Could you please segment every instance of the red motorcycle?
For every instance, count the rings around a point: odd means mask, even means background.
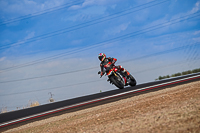
[[[127,71],[127,73],[129,73],[129,74],[128,78],[125,73],[119,70],[118,69],[116,66],[114,66],[108,71],[106,71],[106,75],[108,76],[108,80],[106,81],[108,81],[112,84],[113,84],[120,89],[122,89],[125,87],[123,86],[128,86],[128,85],[132,86],[136,86],[136,82],[135,78]],[[100,71],[99,70],[98,74],[102,73]]]

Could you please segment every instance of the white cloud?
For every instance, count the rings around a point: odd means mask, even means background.
[[[194,38],[192,39],[196,42],[200,42],[200,37],[196,37],[198,38]]]
[[[196,35],[200,33],[200,30],[196,31],[195,30],[194,35]]]
[[[80,5],[74,5],[70,7],[70,9],[75,10],[83,8],[88,6],[99,5],[106,5],[111,3],[112,4],[116,3],[116,2],[120,0],[86,0]]]
[[[177,14],[171,17],[171,19],[178,18],[188,15],[193,14],[199,11],[200,7],[200,2],[198,2],[200,1],[196,2],[193,8],[189,11]]]
[[[0,11],[6,16],[2,16],[2,18],[8,19],[8,16],[12,18],[15,17],[13,18],[23,15],[25,15],[37,13],[47,9],[53,8],[64,4],[67,1],[63,0],[45,0],[44,2],[31,0],[17,0],[13,1],[1,0],[0,3]]]
[[[112,7],[110,8],[115,9],[117,5],[115,4],[110,6]]]
[[[56,68],[57,66],[57,68],[62,65],[64,65],[61,61],[57,60],[49,62],[41,64],[40,64],[35,67],[38,69],[49,69]],[[65,63],[65,65],[66,65],[66,64]]]
[[[199,11],[200,7],[200,1],[198,1],[198,3],[197,1],[195,5],[190,12],[191,13],[197,13],[195,12]]]
[[[8,48],[5,46],[7,49],[1,54],[4,55],[9,55],[9,53],[16,53],[14,54],[19,53],[19,49],[18,49],[20,46],[20,44],[23,44],[27,42],[27,40],[33,38],[35,36],[35,32],[33,31],[30,32],[30,31],[25,32],[28,34],[22,39],[18,40],[18,42],[14,43],[11,45],[10,44],[10,48]],[[4,48],[3,46],[2,48]]]
[[[78,45],[82,43],[83,41],[81,38],[80,40],[76,40],[72,41],[72,43],[70,44],[74,45]]]
[[[105,13],[106,9],[106,7],[102,6],[90,6],[92,7],[85,8],[81,10],[81,11],[76,14],[72,16],[68,16],[64,18],[61,18],[65,21],[78,21],[87,20],[93,17],[94,16],[101,15]],[[76,7],[75,5],[74,10]],[[79,8],[78,6],[77,9]]]
[[[120,25],[113,28],[112,28],[105,30],[105,34],[109,36],[109,35],[113,35],[121,33],[121,32],[126,30],[130,24],[132,22],[127,22],[129,23],[125,23]]]
[[[13,44],[12,46],[13,46],[25,43],[27,40],[33,38],[35,36],[35,32],[30,32],[28,33],[27,31],[27,36],[24,37],[24,39],[20,40],[16,43]]]
[[[34,8],[35,11],[39,10],[39,8],[36,2],[32,1],[25,0],[23,1],[16,1],[12,3],[11,3],[7,1],[1,1],[1,3],[4,3],[4,7],[3,7],[0,9],[4,11],[3,12],[7,13],[11,13],[11,14],[13,13],[22,15],[32,13]]]
[[[74,5],[72,6],[68,9],[77,10],[75,9],[80,9],[82,7],[79,5]]]
[[[0,62],[5,60],[6,58],[7,57],[2,57],[1,59],[0,57]]]
[[[35,32],[33,31],[34,32],[29,32],[28,34],[24,39],[24,40],[32,38],[35,36]]]
[[[192,9],[186,12],[182,12],[177,14],[175,14],[171,16],[168,14],[163,15],[163,17],[152,22],[145,26],[144,29],[150,27],[164,23],[165,23],[164,25],[160,25],[160,26],[164,26],[165,27],[156,30],[150,33],[153,35],[157,35],[163,33],[167,31],[172,31],[178,29],[182,29],[182,27],[187,26],[191,26],[195,24],[193,22],[189,23],[188,21],[184,21],[180,22],[180,20],[184,20],[184,19],[188,20],[186,19],[190,17],[195,13],[198,12],[200,8],[200,3],[199,1],[195,3],[194,7],[190,8]],[[198,34],[198,32],[193,33],[196,34]],[[174,22],[178,22],[177,23],[173,24]],[[178,23],[179,22],[181,23]]]

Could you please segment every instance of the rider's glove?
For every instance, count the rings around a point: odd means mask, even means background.
[[[101,78],[104,74],[102,71],[100,75],[101,75]]]
[[[100,76],[101,74],[100,79],[105,73],[105,72],[101,72],[101,73]]]
[[[98,74],[102,75],[99,77],[101,78],[104,74],[104,72],[99,71]]]

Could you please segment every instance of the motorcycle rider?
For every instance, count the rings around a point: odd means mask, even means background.
[[[98,56],[98,57],[101,62],[100,65],[101,71],[100,76],[101,74],[101,78],[104,74],[105,73],[104,69],[105,67],[106,71],[109,71],[114,65],[117,60],[116,58],[112,58],[110,57],[106,58],[106,55],[104,53],[100,53]],[[122,71],[124,74],[124,78],[125,76],[128,80],[130,74],[127,70],[120,65],[119,65],[117,66],[116,66],[118,70]]]

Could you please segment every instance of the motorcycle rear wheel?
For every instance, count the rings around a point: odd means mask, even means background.
[[[129,75],[131,80],[130,85],[131,86],[136,86],[136,81],[134,77],[130,74],[131,75]]]

